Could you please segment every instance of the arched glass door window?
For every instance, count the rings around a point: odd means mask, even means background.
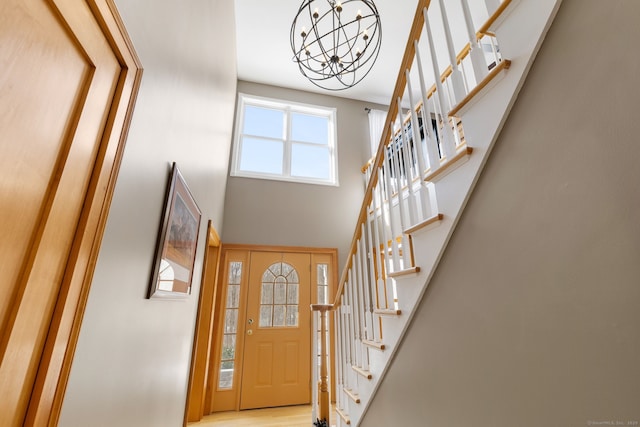
[[[262,278],[260,313],[259,327],[263,328],[276,327],[298,327],[299,280],[298,274],[292,266],[283,262],[277,262],[268,267],[263,273]]]

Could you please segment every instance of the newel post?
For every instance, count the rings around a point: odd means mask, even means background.
[[[327,356],[328,352],[327,345],[327,312],[333,309],[333,305],[329,304],[312,304],[311,308],[313,312],[320,312],[320,372],[318,385],[319,407],[319,420],[327,420],[327,426],[329,421],[330,403],[329,396]]]

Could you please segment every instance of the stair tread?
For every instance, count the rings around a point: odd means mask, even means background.
[[[416,266],[415,267],[411,267],[401,270],[388,273],[388,277],[394,278],[420,272],[420,267]]]
[[[339,408],[336,407],[335,409],[337,414],[340,416],[347,425],[350,425],[351,423],[349,416],[344,411]]]
[[[483,89],[502,71],[510,68],[511,61],[507,59],[503,59],[503,60],[499,62],[479,84],[468,93],[466,97],[459,102],[448,114],[451,117],[458,113],[465,106]]]
[[[352,369],[365,378],[371,380],[372,378],[372,373],[357,366],[352,365]]]
[[[384,343],[370,340],[365,340],[361,341],[366,345],[373,348],[381,350],[384,350],[386,347]]]
[[[443,214],[439,213],[438,214],[425,220],[406,229],[404,231],[405,234],[411,234],[428,226],[436,223],[442,220],[444,216]]]
[[[393,316],[397,316],[402,314],[401,310],[397,309],[375,309],[373,313],[378,315]]]
[[[453,166],[457,164],[460,160],[468,158],[473,152],[473,147],[466,147],[462,150],[452,158],[445,161],[439,168],[434,171],[430,172],[425,176],[424,181],[432,181],[443,176],[444,176],[444,172],[450,171]]]
[[[353,392],[352,390],[344,388],[343,390],[354,402],[358,404],[361,402],[358,394]]]

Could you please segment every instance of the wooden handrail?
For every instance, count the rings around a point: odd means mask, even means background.
[[[390,105],[373,166],[372,174],[366,189],[360,212],[356,224],[358,224],[351,242],[349,254],[355,254],[358,241],[361,235],[361,229],[360,224],[364,223],[367,217],[368,206],[372,199],[373,195],[373,188],[377,184],[378,176],[378,171],[384,160],[384,150],[390,140],[390,124],[394,121],[398,111],[397,102],[393,101],[398,97],[403,95],[406,85],[406,77],[405,70],[409,69],[415,57],[415,46],[413,41],[419,39],[424,25],[424,19],[423,10],[429,7],[431,0],[419,0],[402,61],[391,100]],[[341,303],[340,299],[347,277],[348,271],[351,267],[352,259],[350,255],[341,275],[333,306],[337,308]]]
[[[493,34],[488,32],[488,30],[502,14],[507,7],[511,4],[512,0],[503,0],[499,6],[493,14],[489,18],[482,27],[478,30],[477,35],[478,39],[485,35],[495,36]]]
[[[375,157],[371,157],[365,164],[361,169],[361,172],[364,174],[373,163],[375,159]]]

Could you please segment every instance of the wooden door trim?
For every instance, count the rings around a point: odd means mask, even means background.
[[[113,0],[88,0],[89,6],[122,68],[105,126],[87,192],[84,205],[73,242],[72,248],[48,333],[26,415],[25,425],[57,425],[89,292],[122,157],[142,76],[142,66],[115,6]]]
[[[214,410],[214,402],[217,393],[218,367],[220,363],[220,336],[222,332],[224,317],[224,303],[226,286],[224,282],[226,275],[227,267],[229,260],[227,254],[232,251],[245,253],[245,261],[249,267],[249,253],[254,252],[307,253],[311,255],[311,265],[314,266],[314,255],[328,255],[331,261],[332,266],[331,282],[329,288],[329,300],[331,301],[335,298],[338,276],[338,250],[334,248],[324,248],[300,246],[283,246],[223,243],[221,249],[221,259],[217,285],[218,291],[215,303],[215,320],[217,326],[212,330],[210,362],[207,383],[207,392],[205,406],[205,414],[211,413],[223,410],[240,410],[240,380],[242,376],[242,362],[236,368],[237,378],[234,378],[234,407]],[[237,334],[241,337],[236,344],[236,353],[242,353],[244,349],[243,343],[245,331],[244,322],[239,322]],[[330,357],[334,357],[335,347],[334,324],[330,321],[331,341],[332,346]],[[332,398],[335,399],[334,376],[332,372]],[[312,293],[311,298],[313,303],[317,294]],[[244,316],[244,310],[240,311],[239,318]],[[244,299],[248,298],[248,293],[240,297]],[[243,282],[248,279],[243,275]],[[315,283],[312,273],[311,281]],[[222,393],[229,393],[225,389]]]
[[[214,303],[216,299],[218,287],[218,274],[221,260],[220,239],[216,230],[213,225],[210,219],[208,225],[208,238],[203,266],[203,270],[199,296],[198,309],[195,327],[189,378],[189,384],[186,401],[183,427],[189,422],[196,422],[201,420],[205,412],[205,402],[211,347],[211,341],[213,334],[215,311]]]
[[[245,250],[253,252],[273,252],[312,253],[310,254],[319,253],[334,253],[337,257],[337,249],[333,248],[303,247],[305,246],[285,246],[265,245],[267,246],[248,244],[232,244],[224,243],[224,250]]]

